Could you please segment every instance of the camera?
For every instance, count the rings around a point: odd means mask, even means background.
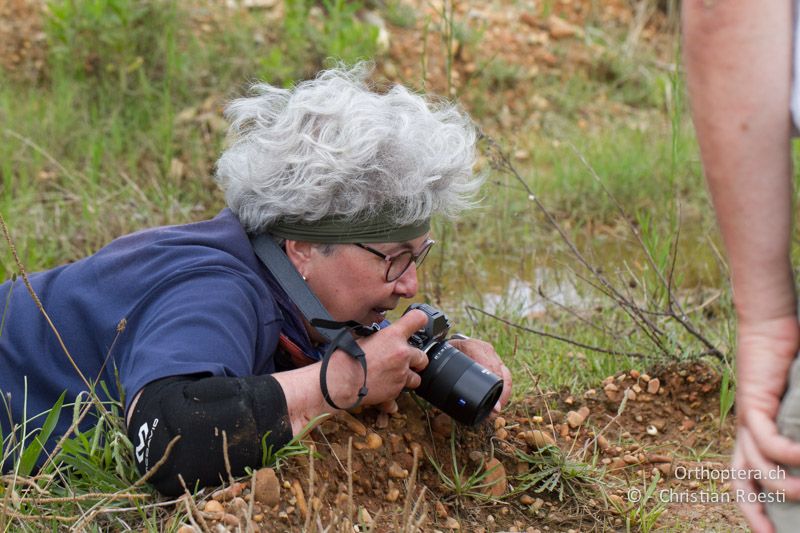
[[[489,414],[501,395],[503,384],[502,379],[455,348],[445,340],[450,328],[450,322],[443,312],[427,304],[416,303],[408,307],[404,313],[417,309],[422,311],[429,317],[425,327],[414,334],[408,341],[411,345],[423,351],[427,355],[429,362],[427,366],[420,374],[422,380],[420,386],[414,389],[415,393],[460,423],[472,426],[482,422]]]

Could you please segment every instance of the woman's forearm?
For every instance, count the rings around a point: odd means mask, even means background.
[[[731,266],[735,302],[740,318],[745,321],[763,320],[795,313],[794,286],[789,258],[792,208],[792,191],[790,145],[791,118],[789,108],[791,73],[791,2],[772,3],[767,10],[762,3],[739,0],[716,1],[692,0],[683,5],[685,62],[691,106],[706,176]]]

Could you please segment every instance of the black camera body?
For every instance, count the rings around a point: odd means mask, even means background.
[[[423,311],[429,317],[425,327],[414,334],[409,340],[409,344],[425,352],[429,361],[428,365],[420,374],[422,380],[420,386],[413,391],[460,423],[472,426],[480,423],[488,416],[501,395],[503,384],[502,379],[455,348],[445,340],[450,328],[450,322],[443,312],[427,304],[416,303],[408,307],[404,314],[416,309]]]

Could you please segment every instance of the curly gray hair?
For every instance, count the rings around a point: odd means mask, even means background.
[[[384,94],[373,93],[366,81],[372,66],[362,63],[350,69],[340,68],[323,71],[314,79],[302,82],[289,90],[258,83],[252,87],[253,96],[233,100],[224,113],[230,121],[231,144],[217,162],[216,179],[225,192],[226,201],[248,232],[260,232],[280,220],[310,224],[330,215],[354,220],[389,210],[393,221],[400,225],[412,224],[438,213],[451,217],[469,205],[482,180],[471,171],[475,160],[476,129],[469,117],[454,104],[424,98],[397,84]]]

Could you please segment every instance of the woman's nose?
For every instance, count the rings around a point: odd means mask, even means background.
[[[411,264],[401,276],[395,281],[394,292],[405,298],[411,298],[416,295],[418,288],[417,269],[416,264],[412,262]]]

